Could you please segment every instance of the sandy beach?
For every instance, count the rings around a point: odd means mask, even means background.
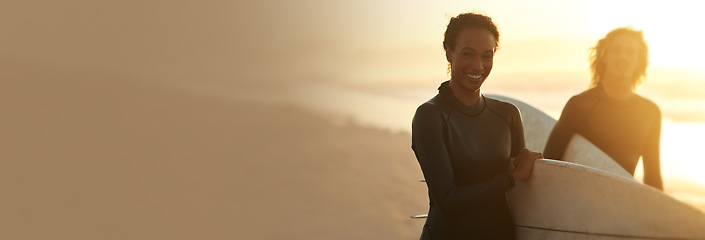
[[[0,90],[2,114],[0,156],[4,161],[2,171],[4,204],[0,207],[3,217],[1,237],[5,239],[412,239],[418,236],[424,220],[413,220],[408,216],[426,211],[427,205],[425,185],[416,181],[423,178],[410,148],[410,136],[343,124],[334,125],[323,116],[292,106],[266,105],[199,95],[156,84],[150,84],[100,72],[76,72],[5,62]]]
[[[320,36],[317,27],[329,25],[318,18],[301,18],[300,14],[320,5],[313,2],[275,2],[249,3],[217,1],[190,2],[113,1],[101,2],[70,1],[61,3],[12,1],[0,10],[5,19],[0,25],[5,34],[0,49],[0,176],[3,192],[0,226],[0,239],[413,239],[418,237],[423,221],[408,218],[428,210],[425,184],[417,182],[422,176],[412,152],[409,133],[394,133],[330,121],[327,116],[288,104],[278,105],[255,101],[228,99],[195,90],[214,86],[231,95],[270,92],[308,79],[320,69],[307,67],[325,54],[309,50],[311,42],[330,43],[338,38]],[[280,20],[290,22],[292,26],[279,24]]]

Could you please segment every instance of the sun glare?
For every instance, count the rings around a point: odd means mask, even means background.
[[[644,31],[645,38],[649,46],[651,67],[655,67],[685,69],[703,71],[704,66],[702,57],[705,53],[705,44],[701,44],[705,34],[693,27],[705,21],[705,17],[699,6],[693,6],[692,2],[674,0],[667,3],[652,1],[611,1],[607,4],[594,3],[603,9],[592,9],[601,12],[600,18],[588,20],[593,24],[592,29],[602,31],[601,36],[613,28],[631,25],[636,29]]]
[[[705,163],[698,152],[701,146],[698,140],[705,132],[705,124],[701,123],[680,123],[665,121],[663,124],[661,145],[662,151],[662,169],[664,176],[674,174],[686,178],[705,187],[705,175],[703,175],[701,170],[705,168]]]

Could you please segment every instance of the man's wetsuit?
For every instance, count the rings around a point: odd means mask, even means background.
[[[562,159],[567,146],[573,134],[580,134],[602,150],[619,164],[627,171],[633,175],[639,158],[643,156],[646,175],[658,174],[660,183],[660,154],[659,150],[661,125],[661,114],[657,105],[645,98],[635,94],[628,100],[620,101],[613,99],[606,94],[601,86],[599,86],[572,97],[565,106],[559,120],[554,127],[550,135],[543,153],[545,158]]]
[[[422,239],[510,239],[514,239],[513,219],[509,212],[504,192],[514,187],[514,180],[509,171],[510,158],[515,157],[525,146],[523,130],[520,113],[514,105],[482,96],[476,105],[470,106],[464,105],[452,93],[447,80],[439,87],[439,94],[418,107],[413,120],[412,129],[412,147],[423,172],[429,191],[430,207],[427,220],[422,233]]]

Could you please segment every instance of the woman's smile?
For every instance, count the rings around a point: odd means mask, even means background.
[[[468,77],[473,80],[481,80],[482,78],[482,74],[467,74]]]

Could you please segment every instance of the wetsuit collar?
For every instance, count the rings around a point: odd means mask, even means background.
[[[468,106],[459,101],[453,94],[450,88],[449,81],[444,81],[438,89],[441,96],[447,101],[448,101],[453,108],[462,113],[469,116],[476,116],[482,113],[486,106],[485,99],[482,94],[480,98],[477,103],[470,106]]]
[[[597,85],[594,90],[598,92],[599,98],[602,101],[612,106],[617,107],[627,107],[632,105],[635,104],[637,99],[636,94],[633,95],[629,98],[625,100],[618,100],[613,98],[608,95],[607,94],[601,85]]]

